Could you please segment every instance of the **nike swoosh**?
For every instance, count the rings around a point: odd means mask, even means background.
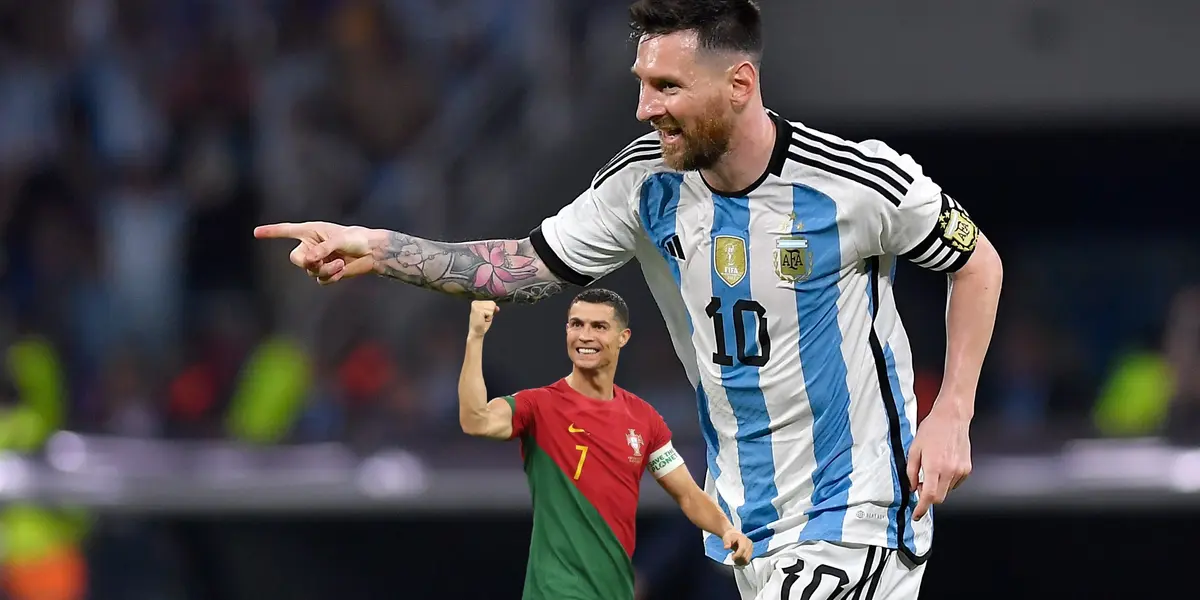
[[[575,428],[573,424],[573,423],[569,425],[568,429],[569,433],[583,433],[586,431],[583,429]]]

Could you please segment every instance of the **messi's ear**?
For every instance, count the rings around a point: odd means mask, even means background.
[[[749,61],[742,61],[729,68],[728,75],[731,92],[731,101],[735,110],[739,111],[747,105],[757,90],[758,86],[758,71],[754,64]]]

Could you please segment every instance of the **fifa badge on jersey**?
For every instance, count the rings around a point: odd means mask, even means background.
[[[941,227],[943,236],[949,245],[960,252],[972,252],[976,246],[978,238],[978,231],[977,227],[965,212],[956,206],[955,202],[951,201],[945,204],[946,208],[939,217],[939,226]]]
[[[747,249],[745,240],[737,236],[720,235],[715,237],[713,252],[714,268],[720,278],[730,287],[735,287],[745,277],[747,268]]]
[[[642,456],[642,450],[644,446],[643,438],[633,429],[628,429],[627,441],[634,453],[634,455],[630,457],[630,462],[637,462]]]
[[[803,226],[798,222],[795,213],[791,213],[780,234],[776,239],[776,247],[773,254],[775,271],[781,281],[791,284],[807,279],[811,273],[812,267],[812,252],[809,248],[808,240],[798,232]]]

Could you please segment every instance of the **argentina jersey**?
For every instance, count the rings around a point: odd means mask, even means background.
[[[928,553],[932,539],[932,515],[914,523],[911,514],[916,502],[906,475],[906,459],[915,431],[917,410],[911,349],[892,294],[898,258],[947,274],[963,267],[974,249],[979,232],[964,209],[930,180],[913,160],[876,141],[852,143],[772,115],[777,139],[767,171],[751,187],[731,194],[710,189],[699,172],[675,172],[662,163],[657,133],[636,139],[598,172],[587,190],[532,232],[531,241],[545,264],[564,280],[585,286],[636,258],[665,319],[675,349],[694,387],[707,456],[706,490],[755,545],[755,557],[798,542],[823,541],[874,545],[897,549],[919,564]],[[719,538],[705,533],[706,552],[713,560],[731,562]]]

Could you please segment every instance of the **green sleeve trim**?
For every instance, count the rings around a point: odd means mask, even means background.
[[[516,422],[517,412],[516,400],[514,395],[506,395],[502,397],[508,404],[510,408],[510,425],[512,428],[512,433],[509,438],[510,440],[517,437],[515,425]]]

